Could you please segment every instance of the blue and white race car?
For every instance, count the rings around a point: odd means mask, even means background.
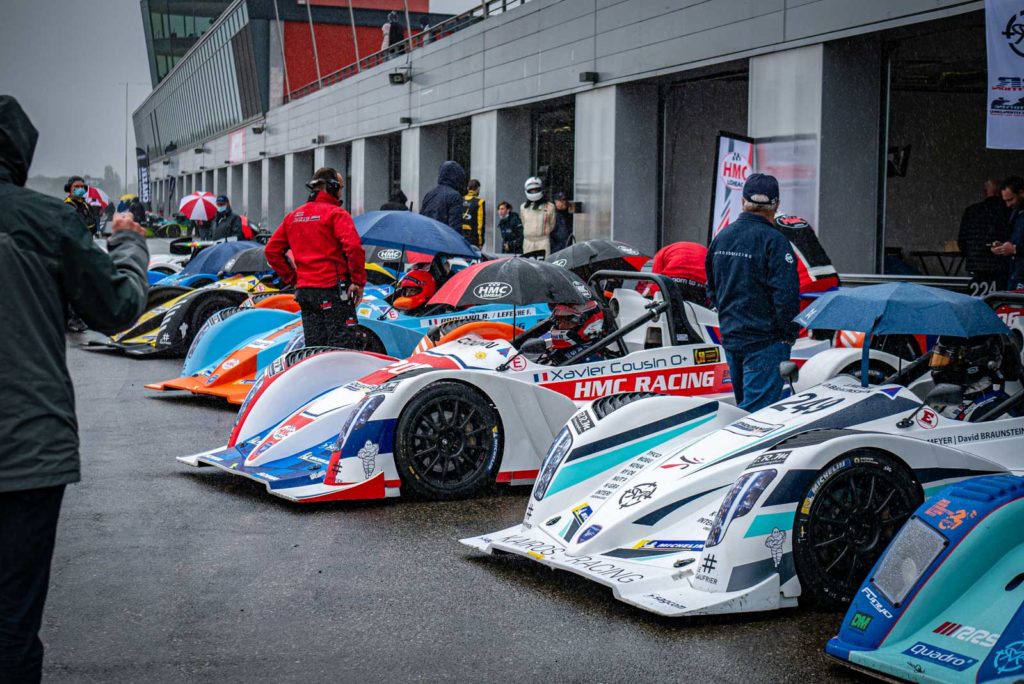
[[[213,466],[263,483],[272,494],[298,502],[391,497],[408,491],[430,499],[453,499],[472,495],[494,482],[529,484],[537,475],[545,451],[560,428],[582,406],[597,398],[628,391],[632,397],[658,393],[732,399],[731,384],[722,348],[717,343],[717,317],[713,312],[677,298],[647,300],[633,289],[618,288],[608,308],[616,313],[613,331],[573,358],[550,364],[529,351],[552,324],[548,321],[513,339],[487,330],[491,322],[479,320],[449,334],[451,338],[401,361],[369,353],[329,350],[298,350],[284,357],[253,389],[243,405],[227,446],[179,459],[186,464]],[[830,343],[802,340],[794,355],[810,359]],[[582,414],[577,421],[582,432],[596,427],[594,415]],[[607,461],[598,459],[591,468],[607,467]],[[850,350],[843,350],[842,363],[849,363]],[[662,281],[662,292],[671,291],[671,282]],[[622,400],[614,397],[606,400],[617,406]]]

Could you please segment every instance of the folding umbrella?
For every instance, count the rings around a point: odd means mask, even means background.
[[[187,219],[207,221],[216,215],[216,208],[215,197],[212,193],[201,191],[183,197],[179,205],[179,212],[184,215]]]
[[[103,209],[110,204],[110,198],[104,191],[99,188],[94,186],[90,186],[86,194],[86,202],[91,205]]]

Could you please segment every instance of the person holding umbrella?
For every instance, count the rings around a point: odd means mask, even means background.
[[[365,253],[351,216],[339,205],[344,182],[342,176],[332,168],[325,167],[317,170],[307,185],[313,194],[310,200],[286,216],[266,246],[265,254],[269,264],[285,283],[296,286],[296,300],[300,306],[306,346],[344,346],[347,327],[355,318],[355,306],[361,299],[366,282]],[[290,251],[291,261],[285,254]]]
[[[718,309],[722,341],[738,407],[752,413],[777,401],[782,394],[783,382],[779,372],[780,363],[788,359],[800,328],[792,321],[799,312],[799,282],[795,259],[789,242],[783,234],[774,228],[775,215],[779,205],[779,187],[777,179],[770,175],[755,173],[748,177],[743,189],[743,211],[738,218],[719,233],[711,243],[706,260],[707,297]]]

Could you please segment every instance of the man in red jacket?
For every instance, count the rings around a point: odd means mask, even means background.
[[[344,180],[333,168],[320,168],[307,185],[311,191],[310,200],[286,216],[266,246],[265,253],[269,263],[283,281],[296,287],[296,301],[300,304],[306,346],[343,346],[347,325],[355,319],[355,306],[361,299],[366,280],[363,248],[351,217],[339,204]],[[285,255],[291,250],[291,263]]]

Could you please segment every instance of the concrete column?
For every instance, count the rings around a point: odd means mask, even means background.
[[[388,198],[387,143],[383,137],[358,139],[352,142],[350,170],[351,176],[351,209],[354,216],[379,208]]]
[[[217,195],[230,195],[227,175],[228,171],[228,167],[222,167],[214,170],[214,193]]]
[[[271,222],[269,210],[270,198],[269,177],[270,179],[270,158],[264,157],[260,162],[259,186],[260,188],[260,211],[263,221],[269,224]]]
[[[820,154],[823,71],[823,44],[818,44],[752,58],[750,62],[748,127],[750,135],[760,141],[755,153],[755,168],[777,176],[780,183],[780,210],[799,215],[818,227],[818,176],[820,165]],[[784,137],[784,141],[771,141],[767,139]]]
[[[243,210],[244,204],[243,165],[232,165],[227,168],[227,187],[225,192],[228,196],[236,213],[246,214]]]
[[[321,148],[321,155],[318,162],[314,157],[314,167],[319,168],[324,166],[333,168],[339,172],[345,179],[345,187],[342,193],[342,198],[347,209],[351,207],[351,185],[352,181],[349,166],[349,147],[346,145],[334,145]]]
[[[485,248],[500,252],[501,242],[496,230],[497,222],[497,207],[500,201],[507,201],[517,208],[525,199],[523,188],[525,180],[532,174],[530,152],[531,120],[530,111],[523,109],[509,109],[483,113],[472,117],[471,150],[471,165],[474,175],[481,183],[481,195],[486,201],[487,213],[485,231]]]
[[[202,186],[199,189],[216,194],[215,175],[213,169],[208,169],[203,174]]]
[[[267,164],[264,170],[264,193],[266,200],[266,211],[265,215],[270,225],[275,226],[279,225],[287,212],[285,206],[286,202],[285,189],[285,157],[279,156],[266,159]]]
[[[243,168],[244,206],[245,213],[251,219],[261,223],[266,223],[262,192],[263,188],[262,178],[263,164],[262,160],[246,163]]]
[[[421,126],[403,130],[401,150],[401,188],[417,210],[421,206],[423,196],[436,185],[438,172],[447,155],[447,130],[445,126]]]
[[[287,213],[305,202],[309,192],[305,185],[312,177],[314,156],[312,150],[284,155],[284,195]]]
[[[840,272],[853,273],[881,272],[882,260],[879,214],[880,172],[882,148],[881,140],[882,46],[877,34],[863,37],[826,43],[824,49],[822,100],[829,105],[822,110],[818,229],[821,242]]]
[[[875,272],[879,266],[878,210],[880,137],[881,47],[876,36],[866,36],[756,57],[750,60],[749,135],[769,143],[758,145],[756,167],[780,177],[780,210],[802,216],[815,227],[822,243],[839,272]],[[772,137],[785,140],[769,142]]]
[[[313,164],[314,170],[327,166],[325,162],[326,151],[326,147],[318,147],[313,149]]]
[[[582,209],[574,218],[574,230],[577,241],[599,238],[616,238],[651,254],[657,248],[657,169],[652,160],[657,159],[657,91],[654,85],[631,84],[596,89],[576,95],[575,118],[575,185],[573,199],[582,203]]]

